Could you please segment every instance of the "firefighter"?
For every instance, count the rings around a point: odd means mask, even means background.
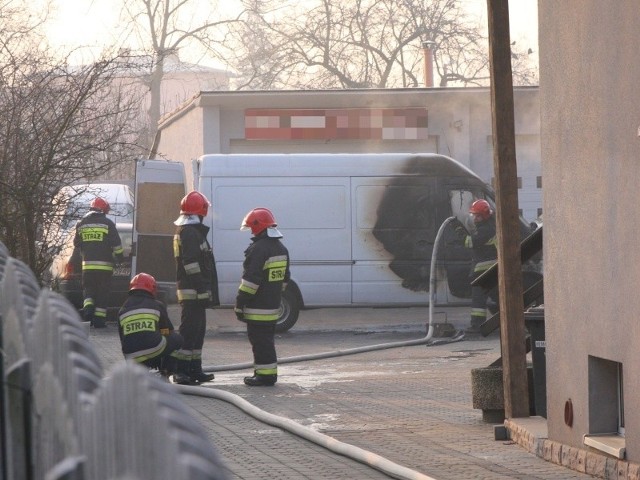
[[[471,282],[477,278],[496,263],[497,255],[496,246],[497,242],[495,217],[489,203],[483,199],[472,202],[469,213],[472,218],[474,226],[472,233],[465,236],[465,247],[472,249],[473,269],[471,273]],[[480,326],[486,321],[488,292],[482,286],[472,286],[472,295],[470,327],[466,330],[471,333],[476,333],[480,331]]]
[[[265,208],[254,208],[244,218],[241,225],[241,230],[252,230],[252,242],[246,250],[242,276],[235,303],[235,312],[238,319],[246,323],[248,338],[252,347],[254,362],[254,376],[244,378],[244,383],[249,386],[273,386],[277,380],[277,358],[274,339],[276,323],[280,315],[281,296],[290,278],[288,249],[279,240],[284,236],[278,231],[275,218],[271,211]]]
[[[150,368],[157,368],[165,377],[175,373],[176,359],[171,355],[183,345],[183,340],[180,334],[175,331],[164,303],[156,299],[157,285],[155,278],[151,275],[146,273],[139,273],[131,279],[128,297],[118,312],[119,334],[123,353],[125,357]]]
[[[179,217],[174,223],[177,227],[173,242],[174,257],[176,261],[177,295],[181,308],[181,323],[178,329],[184,340],[182,348],[177,352],[177,371],[173,378],[175,383],[186,385],[196,385],[213,380],[215,375],[202,371],[202,351],[206,329],[206,309],[219,305],[217,273],[212,249],[207,239],[209,228],[203,224],[203,219],[207,215],[210,204],[207,198],[200,192],[192,191],[181,200]]]
[[[84,320],[97,329],[106,327],[107,306],[110,294],[111,280],[114,268],[114,260],[120,264],[123,260],[123,249],[120,237],[113,221],[106,217],[110,210],[110,204],[102,198],[96,197],[91,201],[89,211],[77,224],[74,239],[75,252],[79,252],[82,259],[82,281],[84,301],[83,306],[83,312]]]

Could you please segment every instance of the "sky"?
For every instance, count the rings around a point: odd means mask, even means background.
[[[118,21],[119,9],[113,7],[109,0],[57,0],[57,9],[52,13],[47,30],[47,36],[54,45],[64,47],[82,45],[99,45],[105,42],[105,39],[112,39],[111,31]]]
[[[511,41],[515,40],[520,47],[525,48],[531,48],[536,52],[538,45],[538,0],[509,0],[510,33]],[[463,4],[466,4],[470,13],[476,16],[485,25],[487,25],[487,4],[486,0],[461,0]]]
[[[47,36],[55,47],[66,48],[81,46],[99,46],[115,42],[114,30],[118,23],[119,10],[114,0],[56,0],[58,8],[49,24]],[[537,53],[538,46],[537,0],[511,0],[509,4],[511,41],[516,41],[521,50],[530,48]],[[459,0],[468,9],[469,13],[477,18],[483,25],[487,25],[487,5],[486,0]],[[223,0],[223,4],[231,0]],[[184,59],[190,61],[194,59]]]

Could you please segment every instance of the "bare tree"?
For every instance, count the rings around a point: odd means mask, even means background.
[[[223,41],[224,27],[236,21],[238,17],[232,18],[218,17],[212,1],[204,16],[201,2],[194,0],[130,0],[124,2],[123,15],[128,22],[128,26],[137,43],[147,52],[149,60],[149,73],[145,80],[150,92],[150,101],[148,111],[148,144],[152,155],[154,142],[161,113],[161,85],[165,72],[165,62],[169,56],[177,54],[182,46],[198,44],[215,57],[219,54],[215,47]]]
[[[531,47],[522,50],[516,47],[516,41],[512,41],[512,72],[514,85],[539,85],[539,80],[537,62],[535,59],[536,54]]]
[[[466,15],[456,0],[317,0],[304,2],[275,0],[244,0],[245,8],[249,13],[241,28],[236,29],[230,40],[229,55],[236,54],[235,62],[241,73],[240,88],[365,88],[412,87],[424,85],[422,43],[428,41],[433,43],[435,69],[441,86],[452,85],[483,85],[489,81],[487,39],[481,27]]]
[[[41,277],[51,262],[51,257],[61,248],[47,233],[56,221],[54,198],[59,187],[93,178],[130,158],[134,135],[132,117],[136,104],[114,80],[121,68],[119,59],[106,59],[85,67],[69,68],[64,61],[55,60],[50,52],[38,42],[42,39],[32,32],[14,29],[14,25],[26,25],[22,11],[8,8],[9,1],[0,8],[0,64],[0,189],[0,239],[14,256],[26,262],[37,276]]]

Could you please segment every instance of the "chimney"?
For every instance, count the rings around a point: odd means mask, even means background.
[[[424,75],[425,87],[434,87],[433,68],[433,47],[435,46],[435,42],[431,41],[423,41],[422,44],[424,60]]]

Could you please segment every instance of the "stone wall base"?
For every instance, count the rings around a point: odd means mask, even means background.
[[[543,417],[531,417],[527,418],[505,419],[504,424],[512,441],[524,448],[529,452],[548,461],[579,472],[584,473],[600,478],[612,480],[640,480],[640,464],[633,463],[617,459],[595,451],[568,446],[548,439],[546,421]]]

